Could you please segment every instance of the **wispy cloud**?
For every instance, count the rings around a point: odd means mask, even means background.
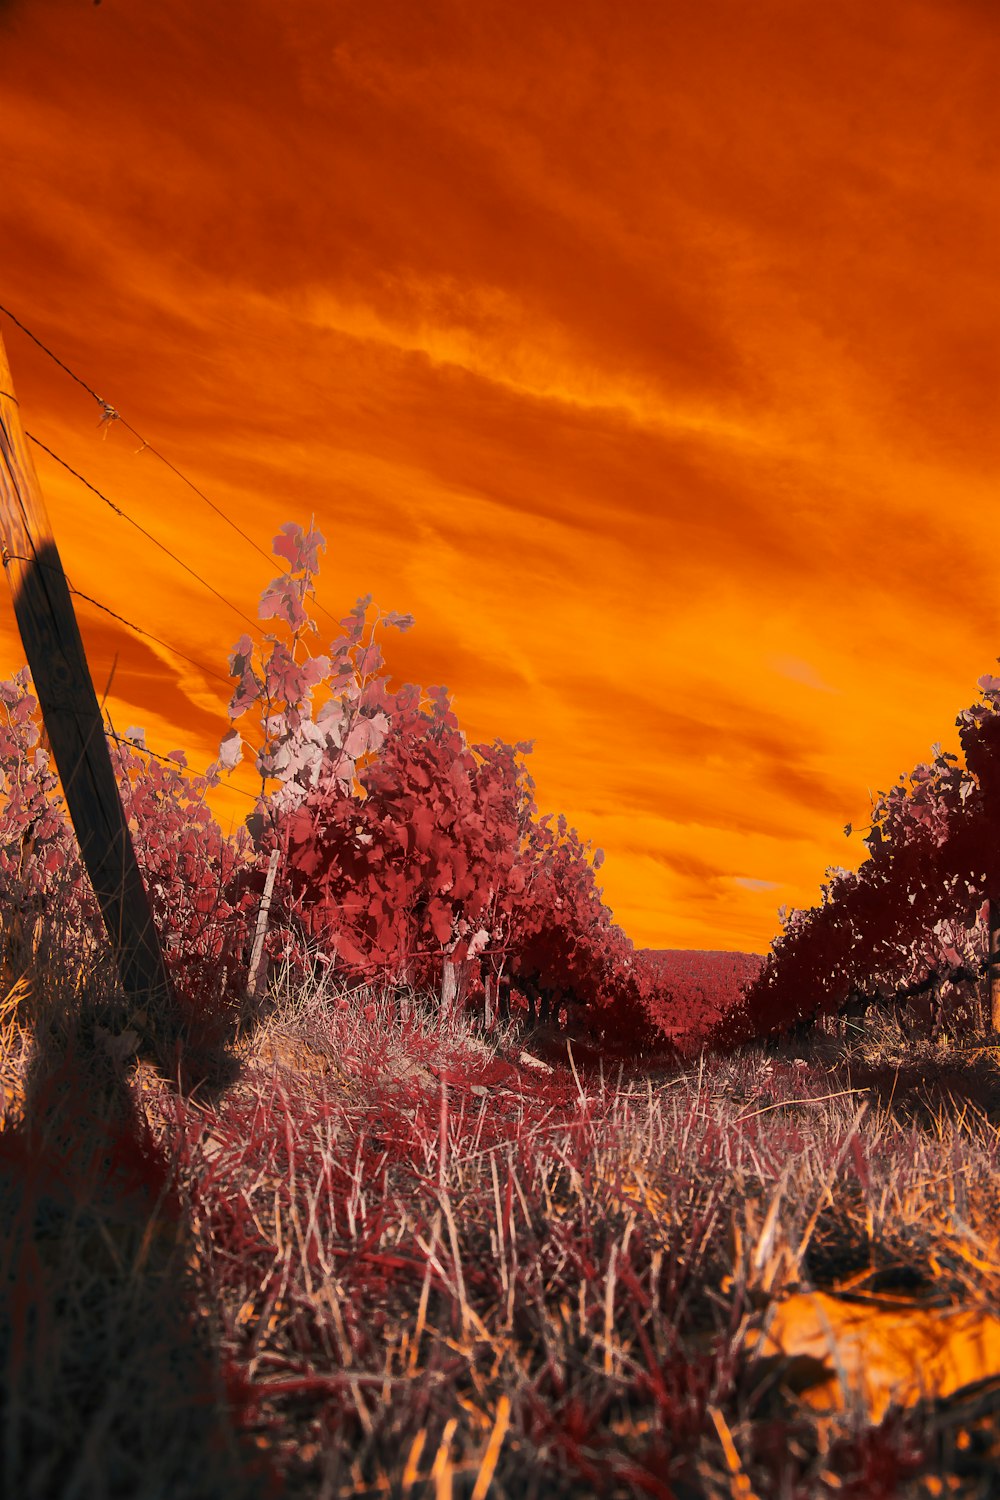
[[[669,7],[374,1],[360,7],[180,1],[170,6],[8,6],[4,11],[6,166],[18,189],[0,202],[5,298],[265,546],[281,520],[313,515],[330,540],[320,591],[335,611],[363,592],[417,617],[417,629],[392,649],[398,677],[448,682],[473,739],[534,738],[539,796],[608,850],[602,880],[618,916],[644,945],[762,948],[777,926],[772,892],[807,905],[868,796],[939,740],[996,656],[1000,558],[986,543],[999,461],[1000,296],[994,266],[1000,216],[988,143],[999,127],[1000,22],[989,7],[855,0],[833,7],[681,1]],[[102,442],[90,401],[14,333],[9,348],[28,423],[252,614],[268,565],[119,431]],[[50,468],[42,472],[66,565],[78,585],[216,669],[243,625]],[[99,675],[118,652],[114,712],[210,759],[224,721],[225,688],[103,619],[84,620]],[[0,629],[5,665],[21,659],[10,619]]]
[[[773,658],[771,665],[776,672],[793,682],[797,682],[818,692],[831,693],[838,691],[824,681],[814,666],[809,662],[793,656],[780,656]]]

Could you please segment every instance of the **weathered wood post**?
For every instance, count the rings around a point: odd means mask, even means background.
[[[3,541],[3,562],[13,594],[15,614],[69,812],[127,994],[143,1003],[170,999],[170,986],[105,739],[101,715],[72,602],[19,413],[6,352],[0,336],[0,529]]]
[[[440,1013],[440,1026],[443,1031],[457,1006],[459,987],[459,965],[447,952],[443,958]]]
[[[989,930],[988,951],[988,966],[990,1001],[991,1029],[994,1034],[1000,1033],[1000,901],[990,898],[988,910],[988,926]]]
[[[257,919],[248,974],[248,993],[255,999],[259,998],[263,991],[267,976],[267,969],[264,947],[273,892],[280,855],[280,849],[275,846],[270,856],[261,904]]]

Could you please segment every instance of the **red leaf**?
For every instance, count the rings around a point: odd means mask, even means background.
[[[314,529],[306,533],[298,523],[289,522],[283,524],[272,542],[272,549],[275,555],[283,557],[289,562],[292,572],[307,572],[315,574],[319,571],[319,550],[325,547],[325,539],[322,534]]]
[[[435,899],[428,902],[427,917],[436,938],[443,945],[447,944],[452,935],[453,921],[453,914],[445,904]]]

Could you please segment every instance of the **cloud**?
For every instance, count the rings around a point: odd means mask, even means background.
[[[775,671],[792,681],[800,683],[818,692],[832,693],[837,690],[823,681],[816,669],[808,662],[792,656],[780,656],[773,659],[772,666]]]
[[[995,656],[1000,559],[985,542],[1000,458],[994,408],[1000,305],[993,265],[1000,215],[992,178],[1000,27],[990,7],[929,0],[803,8],[785,1],[557,10],[508,0],[262,7],[235,0],[142,7],[7,3],[5,29],[8,194],[0,205],[6,301],[266,550],[278,523],[313,515],[330,540],[320,593],[335,616],[362,592],[417,616],[417,629],[389,653],[400,678],[447,681],[473,738],[534,738],[539,797],[607,848],[606,889],[639,940],[658,946],[762,946],[776,928],[769,889],[809,903],[844,823],[864,811],[867,784],[886,784],[941,738]],[[118,712],[212,757],[227,693],[211,676],[244,625],[51,465],[41,468],[66,567],[78,585],[204,664],[202,672],[87,620],[99,673],[119,651]],[[120,429],[101,440],[93,401],[13,332],[9,346],[27,424],[251,616],[270,564]],[[2,649],[18,664],[9,621]]]

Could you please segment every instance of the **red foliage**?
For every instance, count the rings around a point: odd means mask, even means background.
[[[595,880],[601,859],[562,818],[537,817],[523,745],[468,746],[445,688],[391,687],[376,633],[381,625],[407,627],[410,617],[370,615],[371,599],[359,600],[325,655],[310,657],[305,640],[317,629],[304,607],[323,539],[287,524],[274,543],[293,568],[265,590],[262,613],[285,622],[288,639],[268,634],[260,651],[244,636],[230,659],[239,683],[229,712],[239,719],[253,706],[262,714],[256,762],[263,778],[280,784],[264,796],[251,826],[260,849],[280,848],[283,857],[275,904],[280,924],[271,942],[301,961],[309,944],[351,975],[438,986],[452,999],[466,983],[496,986],[504,973],[543,1015],[557,1017],[567,1005],[583,1009],[603,1032],[608,1024],[596,1017],[616,1004],[629,1010],[629,1035],[649,1032],[628,938],[615,925]]]
[[[966,765],[934,746],[934,757],[877,799],[865,842],[870,852],[857,873],[831,869],[818,906],[784,915],[784,930],[774,944],[761,973],[738,1006],[720,1023],[719,1038],[731,1042],[782,1030],[817,1016],[896,997],[907,1000],[930,995],[935,1010],[956,994],[956,986],[973,984],[986,967],[988,903],[1000,894],[1000,678],[980,679],[985,701],[961,713],[957,719]]]
[[[234,872],[251,856],[247,836],[228,841],[204,801],[207,790],[219,777],[214,767],[204,777],[187,774],[182,751],[164,761],[146,753],[141,730],[131,730],[125,740],[110,739],[109,748],[173,987],[175,1014],[157,1019],[185,1042],[189,1053],[213,1053],[230,1034],[245,986],[242,968],[250,903],[246,896],[235,897]],[[70,966],[100,942],[101,920],[80,856],[50,756],[43,742],[37,700],[29,693],[27,668],[0,685],[0,896],[8,910],[7,927],[19,928],[27,959],[43,916],[57,914],[64,956]]]
[[[402,709],[394,711],[381,750],[358,773],[359,796],[344,786],[332,764],[294,810],[278,820],[275,833],[287,853],[287,901],[309,936],[356,973],[377,969],[393,980],[411,982],[439,973],[444,957],[458,963],[504,943],[521,832],[527,815],[523,779],[515,749],[502,744],[468,748],[446,697],[439,693],[424,706],[407,696]]]
[[[145,754],[143,732],[133,728],[125,739],[111,742],[112,756],[177,1006],[176,1018],[189,1052],[213,1053],[231,1037],[244,996],[246,951],[256,902],[245,884],[235,878],[252,857],[249,837],[243,829],[232,840],[226,837],[205,801],[207,791],[219,780],[216,766],[203,775],[189,773],[181,750],[164,759]]]
[[[575,1027],[620,1050],[652,1047],[657,1039],[647,1011],[656,983],[603,901],[596,877],[602,858],[561,817],[538,816],[523,744],[468,745],[445,687],[391,686],[379,633],[411,625],[410,617],[373,611],[370,598],[360,599],[325,652],[313,655],[308,642],[318,633],[308,607],[324,538],[288,522],[276,536],[273,550],[291,566],[264,589],[259,614],[272,625],[259,644],[245,634],[229,656],[235,688],[228,712],[241,727],[258,717],[248,741],[261,779],[261,794],[247,831],[227,839],[206,805],[206,794],[243,756],[246,741],[235,727],[222,740],[218,761],[202,777],[188,773],[182,751],[163,759],[147,752],[139,729],[113,744],[113,759],[176,995],[174,1024],[191,1049],[214,1049],[230,1034],[246,992],[248,952],[269,854],[280,854],[267,950],[305,971],[319,957],[351,977],[439,988],[447,1005],[488,986],[491,1011],[502,981],[522,994],[532,1017],[557,1021],[572,1009]],[[93,944],[99,925],[23,673],[0,688],[6,724],[0,724],[0,875],[8,902],[29,900],[39,912],[61,888],[60,909]]]
[[[757,954],[737,952],[689,950],[648,950],[639,951],[637,958],[647,971],[650,995],[649,1008],[651,1017],[665,1034],[685,1046],[696,1046],[707,1037],[719,1020],[739,1002],[743,989],[757,978],[764,964],[764,958]]]
[[[46,910],[58,909],[66,932],[84,941],[95,932],[100,919],[96,902],[85,877],[75,838],[58,791],[58,782],[42,732],[37,699],[30,693],[30,676],[27,666],[0,685],[0,895],[7,929],[15,921],[29,945],[37,922]]]

